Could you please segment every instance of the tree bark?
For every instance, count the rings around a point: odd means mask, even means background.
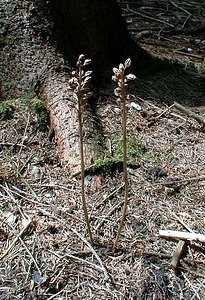
[[[80,167],[79,150],[79,140],[76,104],[72,95],[68,90],[68,81],[70,76],[67,70],[65,59],[74,67],[78,57],[82,52],[87,58],[91,58],[93,62],[92,68],[95,75],[95,81],[100,84],[111,79],[112,68],[129,56],[137,63],[138,68],[142,67],[142,60],[151,63],[153,58],[143,50],[137,46],[127,32],[125,22],[120,15],[120,10],[116,1],[112,0],[63,0],[59,1],[55,0],[45,1],[41,0],[23,1],[8,0],[1,3],[2,9],[3,34],[2,45],[1,72],[2,76],[2,86],[1,93],[4,98],[20,96],[25,90],[32,89],[46,102],[51,116],[51,126],[55,129],[56,139],[63,160],[68,161],[72,173],[78,171]],[[101,145],[97,142],[98,136],[98,130],[95,126],[90,112],[86,115],[85,136],[85,166],[101,155]],[[56,45],[55,40],[57,40],[58,49]]]
[[[81,52],[92,60],[92,66],[94,71],[94,83],[100,85],[109,81],[110,81],[113,66],[117,66],[120,62],[124,62],[129,56],[132,60],[132,64],[138,73],[148,68],[153,68],[155,61],[153,57],[134,42],[127,30],[125,19],[121,17],[121,11],[116,0],[74,0],[76,1],[70,0],[50,0],[50,7],[51,15],[53,19],[57,42],[60,50],[68,61],[73,65]]]

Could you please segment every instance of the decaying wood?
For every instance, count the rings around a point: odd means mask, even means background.
[[[174,102],[174,107],[186,114],[188,117],[192,117],[193,118],[200,123],[204,124],[203,125],[204,127],[205,123],[205,118],[201,116],[186,108],[180,104],[176,102]]]
[[[189,232],[176,231],[170,230],[159,230],[159,236],[164,237],[170,238],[183,240],[188,241],[198,241],[204,244],[205,244],[205,236],[204,234],[200,234],[192,232],[191,233]]]

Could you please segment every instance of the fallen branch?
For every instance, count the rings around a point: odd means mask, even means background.
[[[193,118],[200,123],[204,124],[203,125],[204,127],[205,123],[205,118],[197,114],[186,108],[180,104],[176,102],[174,102],[174,107],[186,114],[188,117],[192,117]]]
[[[164,237],[172,238],[177,239],[188,241],[198,241],[204,244],[205,244],[205,236],[204,234],[200,234],[192,232],[172,231],[174,230],[159,230],[159,236]]]

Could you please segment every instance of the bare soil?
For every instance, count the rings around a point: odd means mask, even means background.
[[[92,230],[95,238],[95,245],[90,245],[82,211],[79,176],[71,177],[71,169],[61,161],[56,146],[47,130],[40,128],[35,114],[28,109],[19,105],[21,99],[16,99],[15,105],[16,109],[12,119],[0,120],[0,210],[0,299],[58,299],[174,299],[205,300],[205,247],[201,242],[188,241],[176,269],[171,266],[172,257],[179,241],[159,237],[159,229],[168,229],[205,234],[205,133],[203,125],[172,106],[175,100],[205,118],[204,51],[204,38],[199,26],[203,26],[204,1],[171,1],[165,5],[165,1],[139,1],[139,5],[132,1],[121,1],[131,32],[137,33],[138,42],[154,54],[178,61],[186,65],[185,72],[166,71],[140,78],[130,87],[133,97],[127,104],[127,135],[135,138],[144,144],[149,154],[134,162],[129,168],[129,205],[126,219],[116,254],[112,255],[112,246],[119,224],[124,197],[123,190],[123,174],[120,168],[116,168],[106,175],[99,172],[86,175],[86,194]],[[113,145],[121,134],[121,108],[110,90],[101,90],[98,97],[97,113],[107,138],[111,154]],[[174,24],[178,21],[177,33],[167,33],[164,22]],[[141,32],[148,30],[145,26],[154,28],[151,37]],[[163,21],[143,18],[132,11]],[[141,111],[134,110],[132,102],[141,106]],[[192,44],[191,40],[197,41],[197,45]]]

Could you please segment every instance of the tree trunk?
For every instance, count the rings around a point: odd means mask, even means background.
[[[127,32],[125,23],[120,14],[120,10],[115,0],[76,0],[46,1],[40,0],[26,1],[8,0],[1,4],[3,11],[2,15],[3,27],[1,72],[2,76],[2,96],[5,98],[12,95],[16,97],[28,89],[34,89],[47,104],[51,117],[51,126],[55,129],[56,139],[63,160],[68,160],[72,173],[80,170],[79,149],[79,140],[76,104],[71,93],[68,89],[69,74],[66,70],[65,59],[73,66],[81,52],[93,61],[92,69],[94,70],[95,80],[98,84],[110,80],[112,67],[130,56],[138,63],[138,68],[142,67],[142,59],[150,63],[152,62],[151,56],[135,44]],[[97,142],[98,131],[89,112],[84,130],[85,134],[85,153],[86,165],[101,155],[100,146]],[[55,44],[55,39],[57,40],[58,51]],[[51,21],[54,20],[54,28]]]
[[[126,58],[131,57],[133,64],[136,68],[137,72],[141,72],[147,67],[152,68],[154,61],[153,57],[135,43],[127,30],[125,21],[121,16],[121,12],[116,0],[74,0],[76,1],[70,0],[51,0],[50,5],[51,17],[52,15],[55,27],[56,39],[60,50],[64,56],[72,65],[75,64],[77,58],[80,53],[84,54],[92,60],[92,67],[94,71],[94,78],[95,84],[101,85],[102,83],[110,81],[113,66],[117,66],[121,62],[125,61]]]

